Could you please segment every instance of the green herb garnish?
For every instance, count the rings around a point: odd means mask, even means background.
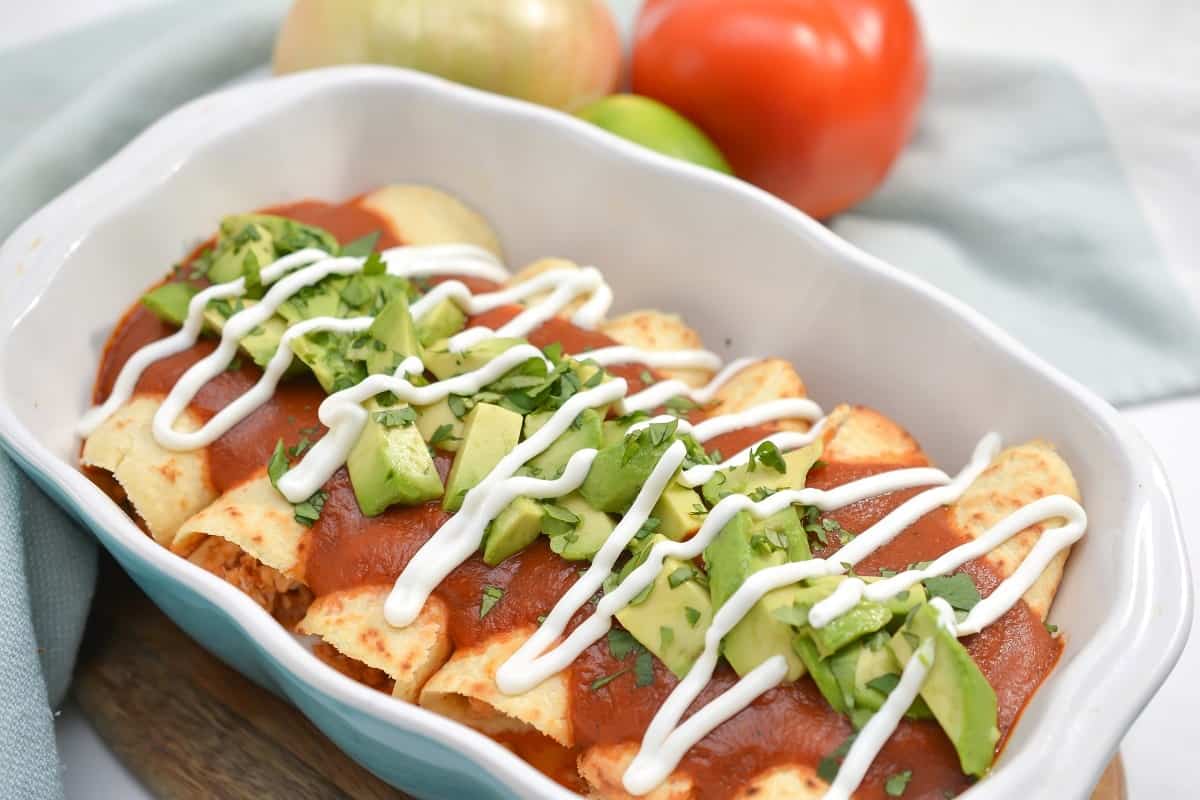
[[[487,615],[502,598],[504,594],[504,590],[495,586],[485,585],[482,592],[479,615],[481,619]]]

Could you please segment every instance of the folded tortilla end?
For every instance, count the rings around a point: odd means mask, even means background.
[[[312,597],[311,591],[301,583],[264,564],[235,544],[219,537],[208,537],[198,544],[187,559],[237,588],[261,606],[286,628],[293,629],[306,612]]]
[[[830,463],[849,464],[885,464],[908,467],[927,466],[929,461],[917,442],[905,429],[880,412],[864,406],[842,404],[830,412],[824,433],[825,442],[822,459]]]
[[[318,636],[342,655],[386,674],[395,682],[391,690],[393,696],[415,703],[421,689],[432,675],[446,662],[451,650],[448,628],[448,611],[440,599],[431,596],[414,622],[403,628],[392,627],[383,616],[384,605],[391,588],[387,586],[367,586],[330,593],[317,598],[309,607],[305,616],[297,626],[297,632]]]
[[[696,795],[693,779],[678,769],[648,794],[637,796],[632,795],[625,790],[622,780],[625,771],[637,753],[638,743],[628,743],[596,745],[587,749],[578,759],[578,771],[589,786],[588,796],[597,800],[688,800]]]
[[[1002,519],[1026,505],[1046,496],[1061,494],[1080,501],[1079,488],[1069,467],[1051,444],[1040,439],[1005,449],[952,507],[953,523],[966,537],[977,538]],[[1004,578],[1012,575],[1044,531],[1065,524],[1063,518],[1054,518],[1028,528],[987,554],[986,559]],[[1070,548],[1065,548],[1056,555],[1024,597],[1031,610],[1042,619],[1046,619],[1061,579]]]
[[[607,321],[599,327],[602,332],[621,344],[652,351],[666,350],[703,349],[704,345],[698,332],[688,326],[679,315],[653,310],[636,310]],[[713,373],[706,369],[663,369],[657,370],[669,378],[677,379],[693,387],[702,386],[710,380]]]
[[[554,675],[532,690],[519,695],[506,695],[496,684],[496,673],[500,666],[532,634],[533,628],[523,628],[499,634],[478,645],[457,650],[445,665],[428,681],[420,695],[420,705],[491,735],[519,733],[534,729],[568,748],[574,744],[569,711],[569,689],[565,672]]]
[[[212,502],[217,495],[210,478],[206,453],[202,450],[176,452],[165,449],[153,437],[152,420],[163,398],[155,395],[139,395],[120,408],[85,440],[81,456],[82,466],[108,472],[124,492],[125,499],[157,542],[168,547],[177,530],[189,517]],[[185,410],[175,425],[179,430],[194,431],[204,422],[193,412]]]

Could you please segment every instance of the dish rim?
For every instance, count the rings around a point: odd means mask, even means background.
[[[156,544],[75,467],[60,459],[21,422],[7,400],[7,335],[37,302],[63,260],[53,254],[69,252],[104,216],[88,220],[75,217],[102,195],[111,200],[110,214],[171,177],[196,149],[237,132],[257,119],[312,94],[355,83],[379,83],[399,91],[436,92],[451,102],[527,119],[530,124],[552,126],[592,147],[616,151],[648,170],[673,175],[682,187],[704,183],[759,205],[765,213],[786,215],[789,223],[828,251],[843,270],[865,272],[874,280],[888,280],[943,307],[961,324],[994,343],[1024,369],[1037,374],[1082,408],[1117,441],[1131,468],[1146,477],[1133,491],[1131,506],[1138,508],[1137,557],[1122,577],[1133,588],[1125,604],[1113,612],[1120,631],[1134,634],[1123,646],[1157,660],[1103,676],[1102,684],[1121,687],[1114,720],[1087,751],[1074,753],[1069,761],[1091,777],[1087,782],[1064,783],[1064,791],[1083,797],[1137,714],[1174,666],[1190,632],[1193,593],[1179,520],[1161,466],[1140,435],[1105,401],[1046,363],[977,312],[942,291],[862,251],[783,202],[744,182],[648,151],[560,112],[457,85],[419,72],[350,65],[239,85],[196,99],[160,119],[104,164],[37,212],[0,246],[0,294],[9,295],[0,305],[0,443],[31,476],[98,536],[102,543],[180,583],[215,604],[271,659],[273,668],[284,670],[315,692],[344,703],[381,721],[465,753],[516,794],[561,798],[576,797],[489,738],[418,706],[397,702],[346,677],[316,659],[252,600],[225,582]],[[1045,757],[1001,760],[1003,767],[963,795],[973,798],[997,797],[1021,787],[1045,786],[1046,774],[1021,776],[1044,761]],[[22,303],[19,271],[22,261],[51,263],[40,275],[41,285]],[[217,127],[195,124],[215,117],[225,122]],[[1044,720],[1036,735],[1045,738],[1050,727]]]

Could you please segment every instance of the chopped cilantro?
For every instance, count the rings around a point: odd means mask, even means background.
[[[701,613],[699,610],[689,606],[685,606],[684,610],[689,626],[695,628],[701,617]]]
[[[661,527],[661,519],[656,517],[650,516],[644,522],[635,535],[635,540],[641,540],[651,535]]]
[[[696,570],[693,566],[685,564],[674,570],[668,577],[668,581],[669,585],[672,589],[676,588],[683,583],[696,577]]]
[[[294,519],[299,523],[310,528],[319,518],[328,496],[323,490],[319,490],[302,503],[294,504]]]
[[[278,481],[288,470],[290,466],[282,437],[277,442],[276,446],[267,466],[268,475],[273,486],[278,487]]]
[[[305,451],[311,447],[312,442],[304,435],[296,445],[288,449],[288,455],[293,458],[299,458]]]
[[[1045,622],[1043,624],[1048,633],[1052,635],[1057,635],[1059,629],[1057,625]]]
[[[362,275],[368,276],[377,275],[383,275],[386,271],[386,265],[378,253],[372,251],[366,258],[362,270]]]
[[[451,394],[447,398],[449,410],[453,413],[456,418],[461,419],[467,414],[471,406],[468,406],[468,398],[458,395]]]
[[[417,417],[415,410],[410,406],[401,406],[403,407],[392,408],[376,412],[373,416],[374,420],[385,428],[406,427],[410,426],[416,421]]]
[[[931,577],[923,582],[930,599],[941,596],[953,609],[963,611],[970,611],[981,599],[978,589],[970,576],[963,572],[948,576]]]
[[[857,734],[851,734],[833,751],[819,762],[817,773],[820,778],[828,783],[832,783],[836,778],[843,759],[849,751]]]
[[[783,458],[782,454],[775,443],[770,441],[765,441],[750,451],[749,469],[753,471],[757,462],[776,471],[781,474],[787,474],[787,465]]]
[[[606,686],[614,680],[624,674],[629,672],[631,668],[627,666],[609,675],[598,678],[592,681],[589,687],[591,691],[596,691]]]
[[[666,626],[660,626],[660,635],[661,645],[664,650],[672,644],[674,639],[674,633],[673,628]]]
[[[381,235],[381,231],[375,231],[350,242],[340,248],[340,256],[347,257],[366,257],[373,252]]]
[[[453,425],[449,423],[438,426],[430,439],[430,444],[436,446],[441,443],[460,440],[462,438],[452,435]]]
[[[561,342],[554,342],[543,348],[543,352],[547,359],[556,364],[562,360],[563,348]]]
[[[867,687],[888,695],[894,690],[899,683],[900,676],[893,673],[887,673],[877,677],[866,683]]]
[[[639,375],[639,380],[644,384],[651,384],[655,382],[654,376],[652,374],[649,370],[642,370]]]
[[[673,414],[680,415],[685,414],[697,408],[697,404],[686,396],[680,395],[669,399],[664,403],[664,407]]]
[[[614,659],[622,660],[630,653],[640,649],[640,645],[631,633],[623,629],[617,628],[611,628],[607,635],[607,642],[610,653]]]
[[[902,797],[912,776],[912,770],[905,770],[887,777],[885,784],[885,791],[888,796],[895,797]]]
[[[485,585],[482,592],[479,615],[481,619],[486,616],[501,599],[504,594],[504,590],[498,587],[490,585]]]
[[[634,670],[636,682],[636,687],[641,688],[653,684],[654,680],[653,662],[653,658],[649,651],[642,650],[638,655],[635,661]]]
[[[805,604],[794,604],[777,608],[771,612],[773,617],[786,624],[796,627],[801,627],[808,624],[808,618],[809,606]]]

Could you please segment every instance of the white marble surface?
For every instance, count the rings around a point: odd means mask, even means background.
[[[1200,76],[1200,51],[1194,44],[1200,29],[1200,5],[1157,0],[1134,4],[1119,0],[1061,0],[1051,8],[1035,0],[1015,0],[1002,4],[959,4],[943,0],[916,0],[932,41],[982,49],[1050,55],[1066,60],[1089,80],[1101,111],[1110,120],[1127,119],[1161,97],[1126,91],[1132,77],[1156,81],[1166,91],[1178,91],[1180,82]],[[1200,691],[1190,676],[1200,674],[1200,642],[1193,640],[1172,677],[1145,710],[1123,745],[1132,798],[1183,798],[1191,795],[1193,746],[1200,738]],[[1200,308],[1200,260],[1193,205],[1187,202],[1199,181],[1182,179],[1180,172],[1200,178],[1200,151],[1172,135],[1168,169],[1157,169],[1149,162],[1146,142],[1155,136],[1142,128],[1138,136],[1116,137],[1115,145],[1134,165],[1129,174],[1182,280]],[[1175,489],[1185,530],[1200,532],[1200,497],[1193,489],[1200,466],[1200,395],[1126,409],[1126,413],[1157,450]],[[114,797],[146,799],[149,795],[113,757],[74,705],[68,703],[59,717],[58,734],[67,798]],[[0,0],[0,46],[26,42],[88,22],[125,7],[150,4],[153,0]],[[1178,126],[1200,127],[1200,118],[1185,107],[1174,115]],[[1192,570],[1200,576],[1200,540],[1194,540],[1191,552]],[[638,0],[612,0],[626,14]]]

